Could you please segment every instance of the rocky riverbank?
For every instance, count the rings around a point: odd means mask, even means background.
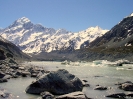
[[[41,67],[35,66],[26,66],[22,64],[19,64],[15,62],[10,62],[6,60],[0,60],[0,83],[8,83],[9,80],[13,78],[17,78],[15,79],[22,77],[34,77],[36,78],[44,74],[44,73],[48,73],[50,71],[45,71],[45,69]],[[13,95],[9,92],[3,88],[0,88],[0,99],[14,99]]]
[[[46,71],[45,68],[29,65],[31,66],[26,66],[22,64],[10,63],[5,61],[1,61],[0,68],[0,82],[3,83],[8,83],[9,80],[13,78],[18,79],[16,78],[25,77],[33,77],[37,80],[26,86],[28,87],[24,90],[28,93],[33,94],[39,94],[41,97],[37,99],[92,99],[90,98],[94,99],[96,97],[90,97],[84,93],[82,89],[85,87],[90,88],[94,87],[93,88],[94,92],[97,91],[101,92],[102,93],[103,91],[112,90],[113,88],[109,86],[98,85],[94,86],[85,79],[83,80],[80,79],[74,75],[70,73],[66,70],[64,69],[60,69],[56,71]],[[110,98],[127,99],[127,97],[130,99],[129,97],[133,97],[133,83],[130,81],[125,81],[127,82],[113,84],[119,89],[121,90],[125,90],[122,92],[116,92],[108,94],[104,94],[107,98],[110,97]],[[0,88],[0,99],[16,99],[12,93],[11,91],[11,93],[2,88]],[[95,77],[99,77],[101,76],[97,76]]]

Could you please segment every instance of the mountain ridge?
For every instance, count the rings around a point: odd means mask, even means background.
[[[91,27],[85,30],[75,33],[73,33],[64,29],[60,29],[56,30],[52,28],[48,28],[43,26],[40,24],[33,24],[28,18],[24,17],[20,18],[14,22],[9,26],[1,31],[2,36],[12,42],[20,48],[23,52],[28,53],[35,53],[46,52],[50,52],[52,51],[64,49],[64,50],[70,48],[75,50],[78,49],[85,47],[83,46],[87,46],[86,44],[91,42],[98,37],[102,36],[104,33],[108,31],[109,30],[104,30],[97,26],[95,27]]]
[[[99,60],[99,59],[112,61],[122,59],[126,59],[132,61],[133,59],[133,16],[132,16],[133,14],[132,14],[127,17],[123,18],[118,24],[114,25],[114,27],[105,34],[103,36],[99,37],[90,43],[85,49],[79,50],[77,55],[74,57],[78,57],[78,59],[83,60]]]
[[[113,47],[128,46],[129,46],[130,42],[132,42],[133,38],[133,16],[128,17],[124,18],[121,22],[116,25],[109,31],[105,34],[92,42],[90,45],[90,47],[99,46],[111,48]],[[131,45],[133,45],[132,43]]]
[[[22,28],[17,30],[13,33],[10,34],[12,35],[7,35],[10,28],[4,30],[3,36],[11,37],[14,36],[23,37],[21,38],[17,38],[16,40],[22,50],[23,48],[25,52],[31,51],[33,59],[42,60],[70,60],[74,61],[81,60],[93,60],[102,59],[111,60],[124,59],[133,60],[133,14],[131,14],[123,19],[110,30],[109,31],[101,29],[101,28],[97,26],[95,27],[91,27],[85,30],[81,31],[77,33],[68,32],[67,30],[63,30],[61,29],[57,31],[57,30],[44,27],[41,25],[31,25],[32,24],[28,25],[25,26],[30,28]],[[39,33],[40,29],[45,31],[45,33],[41,32],[40,31]],[[19,41],[23,43],[18,43]]]
[[[5,39],[1,36],[0,37],[0,55],[0,60],[8,59],[19,60],[25,60],[28,59],[26,60],[30,59],[30,57],[21,51],[16,45]],[[5,57],[3,58],[1,58],[1,57]]]

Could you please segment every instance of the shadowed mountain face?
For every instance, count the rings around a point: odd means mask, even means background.
[[[133,46],[133,16],[129,16],[129,17],[124,18],[121,22],[116,25],[109,31],[104,35],[100,37],[93,41],[90,45],[90,47],[100,47],[113,48],[120,47]]]
[[[21,51],[16,45],[12,43],[0,36],[0,60],[3,60],[7,58],[22,59],[20,60],[24,59],[28,59],[30,57],[28,56]]]

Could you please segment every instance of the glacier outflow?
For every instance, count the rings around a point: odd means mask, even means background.
[[[12,24],[6,28],[1,31],[0,30],[0,34],[6,39],[12,42],[18,46],[23,52],[28,53],[39,53],[43,51],[46,52],[50,52],[55,50],[68,49],[80,49],[82,45],[84,48],[88,42],[89,43],[96,39],[96,38],[101,36],[107,32],[109,30],[104,30],[97,26],[95,27],[91,27],[85,30],[75,33],[73,33],[64,29],[60,29],[56,30],[52,28],[48,28],[43,26],[40,24],[33,24],[28,18],[24,17],[17,19],[13,24]]]

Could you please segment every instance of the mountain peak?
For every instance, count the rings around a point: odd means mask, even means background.
[[[86,29],[86,33],[87,32],[96,31],[94,32],[98,31],[103,30],[98,26],[94,27],[90,27]]]
[[[9,26],[9,28],[16,27],[22,27],[24,24],[31,23],[31,22],[28,18],[24,17],[17,19],[14,23]]]
[[[132,17],[133,15],[133,13],[129,14],[131,15],[125,17],[125,18]]]
[[[132,14],[131,12],[130,17],[133,16],[133,12]]]
[[[31,21],[27,18],[25,17],[24,17],[20,18],[16,21],[19,23],[26,23]]]

